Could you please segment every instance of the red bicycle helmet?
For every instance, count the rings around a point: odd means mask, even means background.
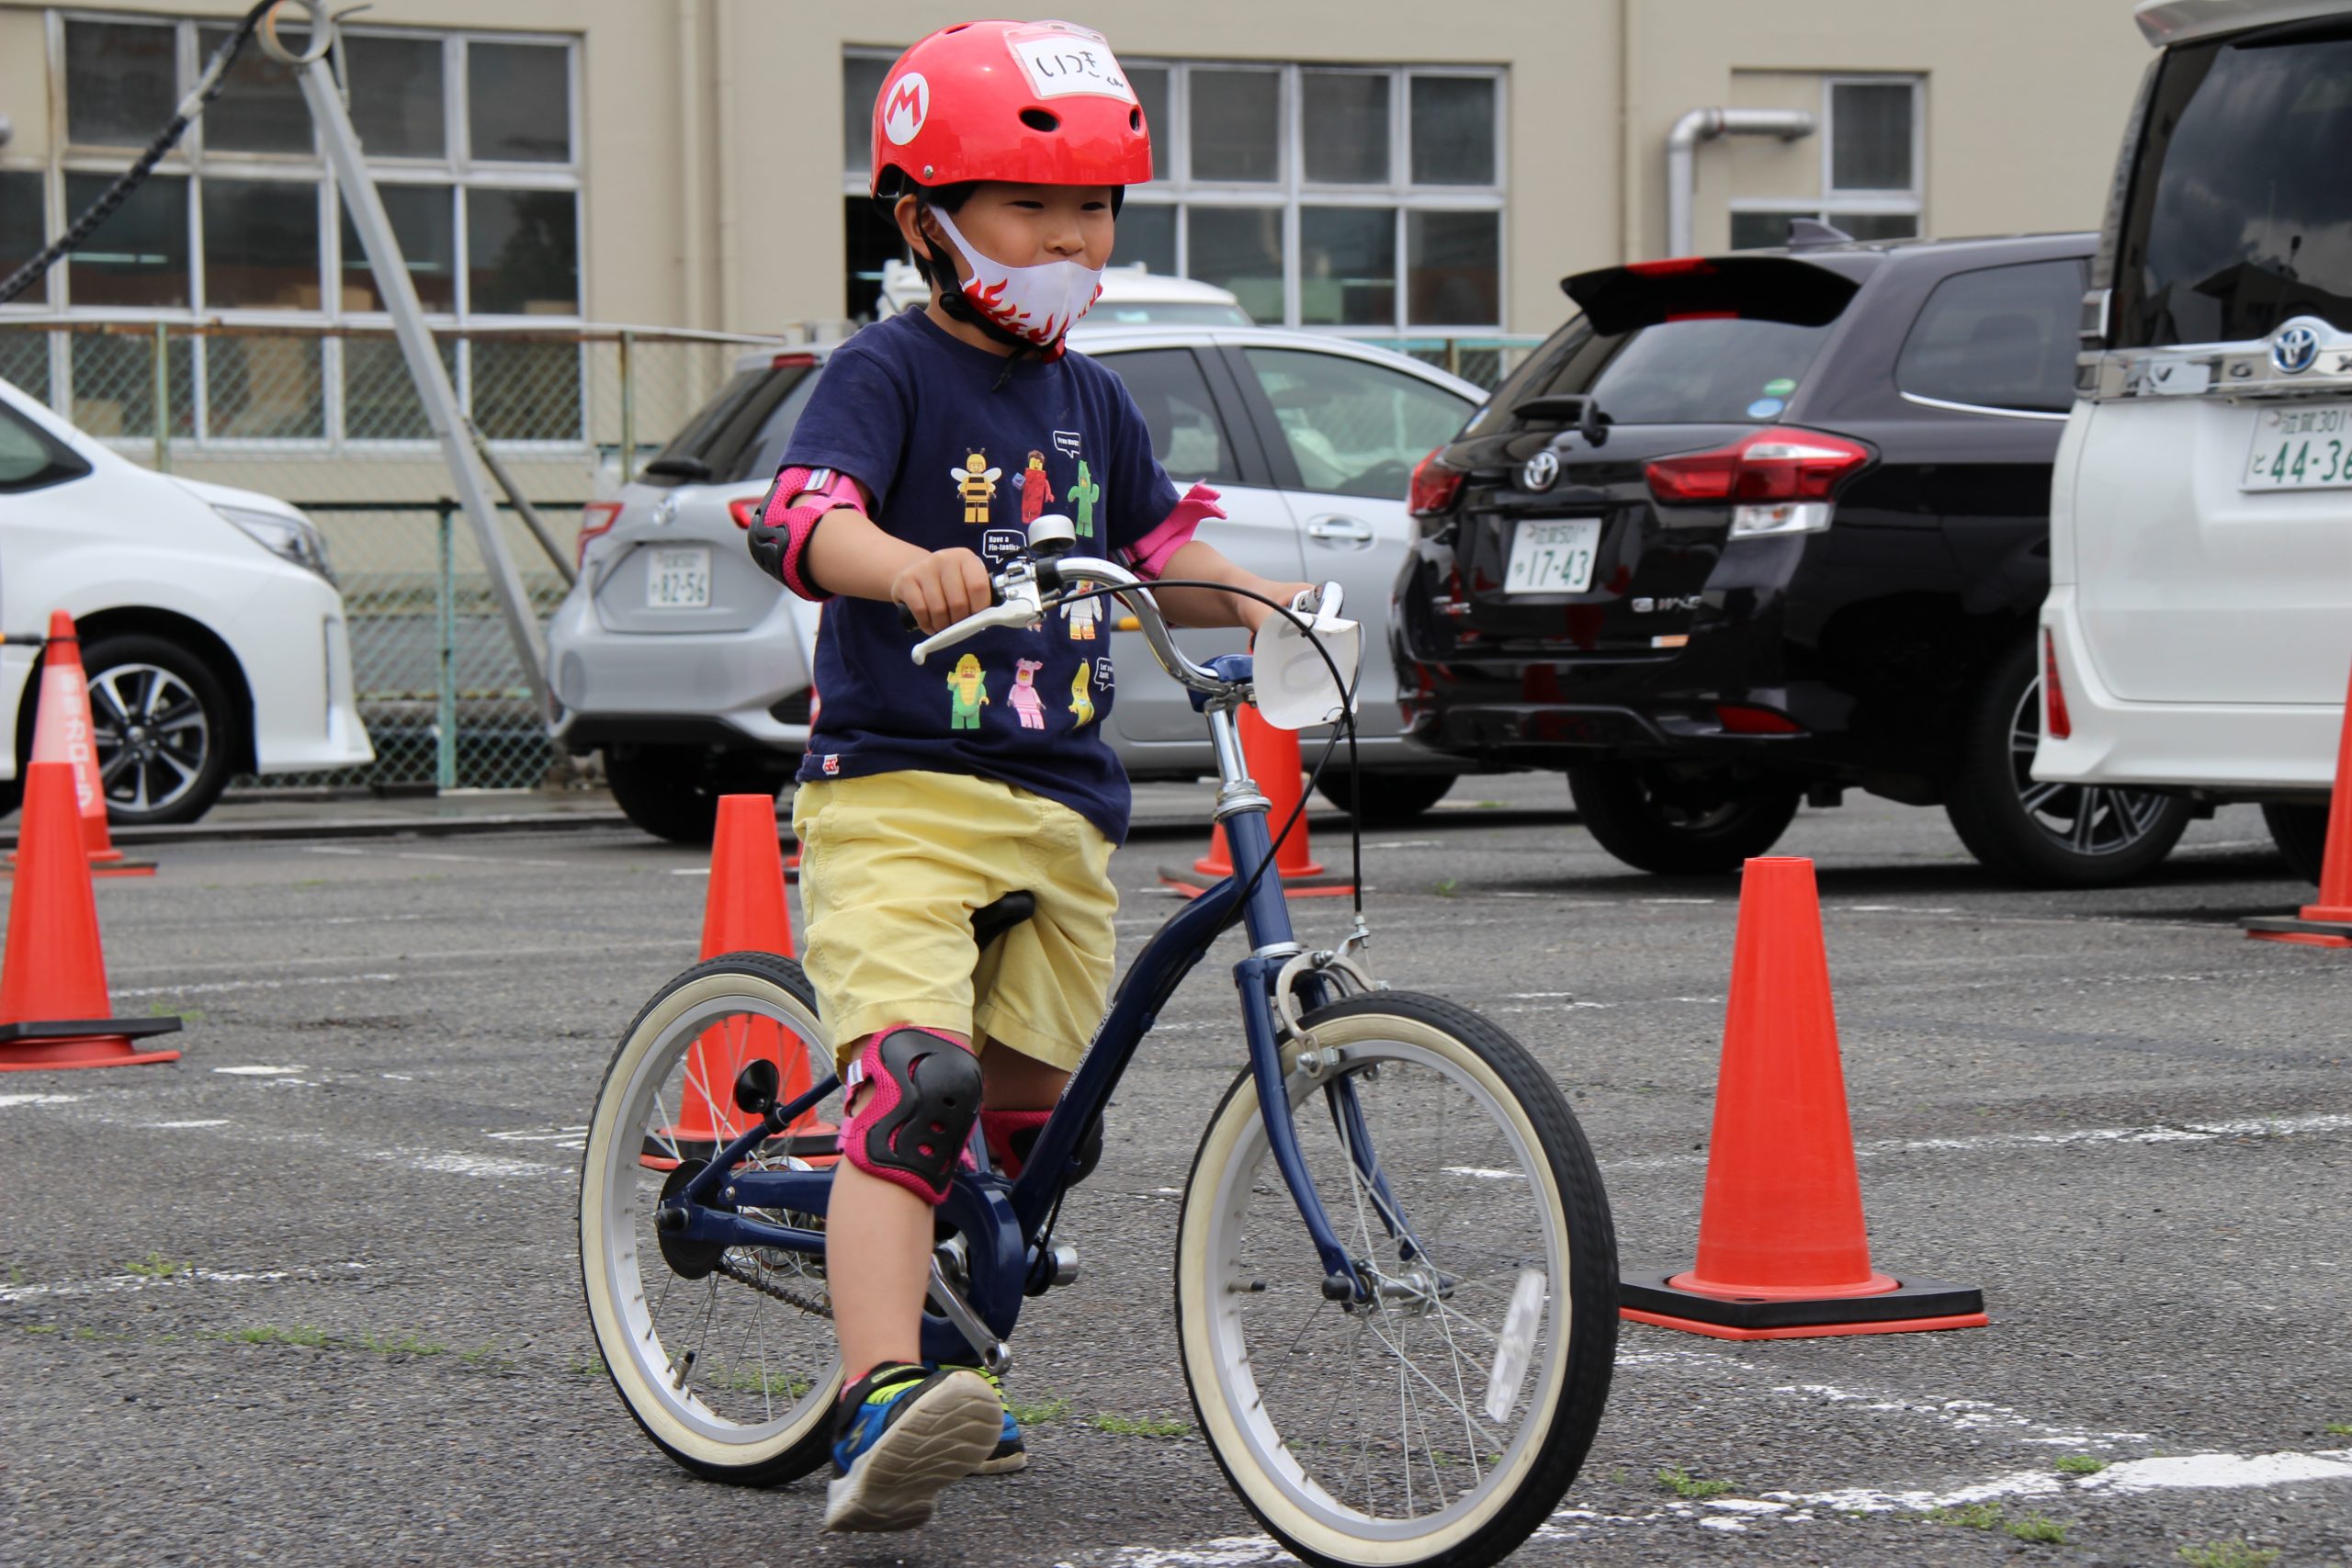
[[[896,61],[874,106],[872,189],[876,196],[899,194],[906,186],[933,186],[973,181],[1123,186],[1148,182],[1152,175],[1148,130],[1133,89],[1102,35],[1068,22],[989,20],[951,25],[916,42]]]

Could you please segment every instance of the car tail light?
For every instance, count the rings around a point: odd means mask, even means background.
[[[2054,638],[2045,630],[2044,735],[2052,739],[2064,740],[2071,737],[2071,724],[2054,649]]]
[[[1635,276],[1652,276],[1710,273],[1716,271],[1714,265],[1707,257],[1692,255],[1627,264],[1623,270]]]
[[[1748,735],[1786,735],[1803,733],[1803,727],[1783,714],[1766,709],[1729,705],[1718,705],[1714,712],[1719,724],[1726,733]]]
[[[598,501],[585,503],[582,508],[581,524],[576,546],[575,565],[583,562],[586,547],[591,540],[610,531],[624,507],[624,502],[617,501]]]
[[[1443,449],[1440,447],[1428,454],[1413,470],[1408,494],[1408,511],[1417,515],[1435,515],[1448,511],[1457,499],[1465,477],[1461,471],[1443,465],[1439,459]]]
[[[1646,465],[1645,477],[1652,494],[1662,504],[1734,503],[1733,536],[1813,532],[1827,528],[1831,497],[1841,483],[1873,459],[1871,448],[1845,437],[1787,426],[1771,426],[1758,430],[1724,447],[1654,460]]]
[[[805,367],[814,367],[819,361],[815,354],[801,352],[778,353],[771,361],[771,368]]]
[[[738,527],[747,531],[760,521],[760,505],[766,496],[763,495],[738,498],[728,502],[728,511]]]

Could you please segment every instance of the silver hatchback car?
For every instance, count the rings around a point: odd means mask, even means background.
[[[807,743],[817,609],[786,592],[752,563],[743,537],[828,355],[823,347],[744,356],[731,380],[614,500],[593,503],[582,520],[581,578],[548,627],[557,741],[576,754],[602,749],[614,796],[633,822],[657,836],[691,843],[709,839],[720,793],[778,791],[795,772]],[[1072,342],[1120,375],[1150,427],[1157,457],[1180,488],[1202,480],[1220,491],[1229,519],[1205,525],[1201,536],[1251,570],[1275,579],[1338,580],[1365,623],[1365,647],[1385,648],[1386,605],[1412,530],[1405,499],[1414,464],[1456,434],[1483,395],[1476,387],[1405,355],[1338,338],[1272,328],[1082,325]],[[1436,803],[1453,782],[1448,761],[1403,741],[1393,671],[1385,660],[1366,660],[1360,679],[1364,820],[1401,821]],[[1214,770],[1204,730],[1172,682],[1121,681],[1110,739],[1134,778],[1184,778]],[[1150,665],[1139,634],[1114,622],[1114,672]],[[1190,631],[1179,637],[1194,659],[1241,648],[1238,631]],[[1344,808],[1355,806],[1345,781],[1326,781],[1325,793]]]

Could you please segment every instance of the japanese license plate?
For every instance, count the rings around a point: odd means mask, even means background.
[[[1589,589],[1600,528],[1599,519],[1565,521],[1523,521],[1519,524],[1509,559],[1504,584],[1505,594],[1580,592]]]
[[[2352,487],[2352,403],[2331,402],[2264,408],[2258,412],[2247,462],[2238,486],[2245,491]]]
[[[710,555],[707,548],[661,548],[650,550],[647,580],[647,607],[659,609],[707,607],[710,602]]]

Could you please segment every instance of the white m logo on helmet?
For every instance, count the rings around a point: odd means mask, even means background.
[[[894,145],[904,146],[920,132],[927,118],[929,92],[926,79],[921,73],[908,73],[887,87],[883,98],[882,124],[885,133]]]

